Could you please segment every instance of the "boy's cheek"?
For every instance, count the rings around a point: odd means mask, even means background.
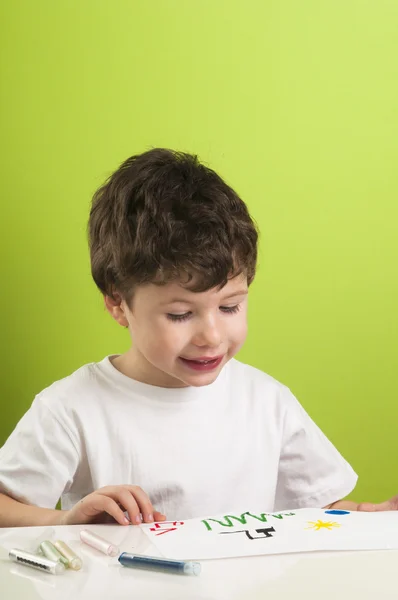
[[[234,339],[236,343],[237,344],[242,345],[245,340],[247,336],[248,331],[248,327],[247,322],[245,317],[239,324],[235,333]]]

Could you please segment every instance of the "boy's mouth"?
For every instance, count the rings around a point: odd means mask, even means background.
[[[180,356],[180,360],[188,367],[195,370],[200,371],[210,371],[218,367],[223,360],[223,356],[219,356],[217,357],[202,357],[195,359],[189,359],[181,357]]]

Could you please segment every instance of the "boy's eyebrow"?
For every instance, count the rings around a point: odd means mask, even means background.
[[[247,289],[243,289],[232,293],[223,299],[224,300],[228,300],[238,296],[243,296],[248,294],[248,290]],[[190,300],[181,298],[173,298],[162,303],[163,305],[177,303],[186,303],[190,304],[191,302]]]
[[[248,294],[248,290],[247,289],[243,289],[232,293],[225,298],[224,298],[225,300],[233,298],[233,297],[246,295]]]

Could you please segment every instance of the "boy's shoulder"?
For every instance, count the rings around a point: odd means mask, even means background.
[[[276,393],[288,390],[287,386],[282,383],[267,373],[260,369],[236,359],[232,359],[228,364],[230,373],[229,374],[231,380],[242,381],[245,385],[260,386],[263,390],[265,386],[268,390],[272,390]]]
[[[89,363],[82,366],[70,374],[54,382],[44,389],[36,396],[36,400],[53,408],[60,403],[72,405],[83,401],[87,402],[92,397],[98,399],[98,395],[101,390],[105,392],[106,386],[105,370],[104,366],[109,359],[107,357],[101,361]]]
[[[250,412],[260,417],[265,417],[268,423],[279,423],[282,428],[288,419],[290,425],[302,423],[305,411],[300,403],[289,387],[265,372],[257,368],[233,359],[230,363],[229,387],[230,391],[230,395],[235,403],[243,403]]]
[[[247,398],[249,397],[258,402],[283,406],[291,404],[291,401],[295,402],[296,400],[289,388],[285,385],[267,373],[257,368],[245,363],[232,359],[228,365],[228,371],[227,375],[230,388],[237,394],[242,394]]]

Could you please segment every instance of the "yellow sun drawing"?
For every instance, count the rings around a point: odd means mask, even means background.
[[[315,522],[311,522],[313,521],[307,522],[311,525],[305,529],[314,529],[318,531],[323,528],[330,530],[335,527],[340,527],[341,525],[335,522],[318,520]]]

